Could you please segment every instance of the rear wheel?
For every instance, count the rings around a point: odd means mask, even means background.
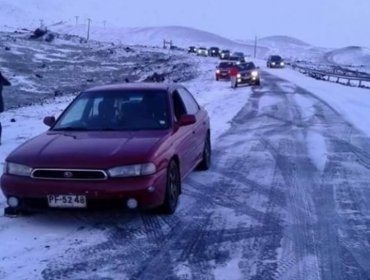
[[[177,163],[173,160],[172,159],[168,166],[167,175],[166,190],[164,203],[161,207],[161,210],[166,214],[173,214],[175,211],[178,203],[178,199],[180,192],[181,184],[181,180],[179,170]]]
[[[200,170],[207,170],[210,168],[211,162],[211,142],[209,133],[208,133],[205,141],[204,146],[202,157],[202,161],[198,164],[197,169]]]

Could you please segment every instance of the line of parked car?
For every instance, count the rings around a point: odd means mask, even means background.
[[[245,56],[243,52],[231,52],[230,50],[226,49],[221,49],[218,47],[211,47],[207,49],[206,47],[200,47],[190,46],[188,49],[188,53],[198,55],[196,56],[213,57],[217,57],[223,60],[227,60],[245,62]]]
[[[221,60],[216,68],[215,73],[215,77],[217,81],[222,80],[227,80],[231,81],[231,87],[236,88],[241,85],[260,85],[260,75],[259,68],[252,62],[246,62],[246,55],[242,52],[232,52],[226,49],[221,49],[217,47],[211,47],[208,49],[204,47],[198,47],[190,46],[188,49],[188,53],[196,54],[198,56],[202,56],[217,57]]]
[[[222,80],[226,80],[231,81],[231,87],[236,88],[241,85],[254,85],[259,86],[261,83],[259,67],[258,67],[251,61],[247,62],[246,57],[243,52],[235,52],[231,53],[230,50],[225,49],[221,49],[217,47],[210,47],[210,48],[190,46],[188,49],[188,54],[195,54],[199,56],[218,57],[221,61],[216,68],[215,73],[215,77],[216,81]],[[270,55],[267,60],[267,64],[266,64],[268,68],[284,68],[285,64],[284,60],[278,55]]]

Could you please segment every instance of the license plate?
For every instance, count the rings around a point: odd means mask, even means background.
[[[85,208],[87,207],[86,196],[82,195],[48,195],[47,198],[49,207],[58,208]]]

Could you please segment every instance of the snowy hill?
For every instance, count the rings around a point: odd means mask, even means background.
[[[217,35],[212,33],[192,28],[179,26],[150,27],[140,28],[111,27],[107,28],[96,26],[91,27],[91,38],[96,40],[122,43],[129,44],[161,46],[164,39],[166,41],[172,40],[175,45],[177,46],[186,48],[191,45],[208,47],[217,46],[230,49],[234,51],[243,51],[247,54],[252,54],[254,46],[237,42]],[[62,24],[52,28],[59,32],[82,36],[86,36],[87,25],[66,25]],[[260,53],[266,53],[269,49],[262,47],[259,49]]]
[[[327,57],[328,62],[338,64],[344,65],[359,66],[363,66],[367,68],[370,68],[370,49],[368,48],[356,46],[352,46],[344,48],[343,48],[331,51],[326,54],[326,59]]]
[[[134,19],[135,14],[125,14],[122,17],[122,11],[132,8],[133,4],[121,1],[113,0],[107,0],[103,2],[98,0],[81,0],[77,1],[65,0],[32,0],[32,6],[29,0],[19,0],[15,1],[7,0],[0,0],[0,29],[10,31],[15,28],[28,28],[32,29],[38,27],[42,22],[51,30],[85,37],[87,33],[87,19],[92,18],[90,38],[101,41],[120,42],[127,44],[152,45],[161,46],[164,39],[173,41],[176,46],[185,47],[192,45],[209,47],[214,46],[231,49],[233,51],[242,51],[249,55],[253,54],[254,44],[242,43],[225,38],[209,32],[181,26],[148,27],[130,28],[127,27],[128,18]],[[142,15],[146,12],[150,12],[149,7],[141,7],[136,12]],[[268,49],[260,46],[259,51],[260,56],[265,55]],[[106,18],[108,14],[110,18]]]
[[[278,35],[280,36],[272,36],[266,37],[259,39],[259,43],[264,46],[272,48],[281,48],[279,49],[286,47],[307,47],[311,45],[298,39],[293,37]]]
[[[322,57],[327,50],[326,49],[313,46],[299,39],[293,37],[278,35],[280,36],[271,36],[262,38],[257,41],[259,45],[269,49],[268,55],[274,54],[278,54],[289,60],[294,60],[298,59],[303,60],[313,61],[317,62],[322,60]]]
[[[87,19],[92,18],[90,38],[96,40],[135,45],[144,45],[161,46],[164,39],[173,41],[176,46],[185,48],[191,45],[208,47],[217,46],[235,51],[242,51],[251,56],[254,51],[254,40],[233,40],[208,32],[192,28],[180,26],[142,27],[132,28],[126,27],[134,21],[139,26],[143,24],[143,15],[152,13],[152,2],[140,7],[134,2],[111,0],[102,1],[98,0],[31,0],[0,0],[0,30],[12,31],[16,28],[26,28],[33,29],[43,23],[51,30],[64,33],[86,37],[87,31]],[[292,37],[279,35],[266,37],[259,39],[257,55],[260,59],[272,54],[278,54],[289,60],[306,60],[315,63],[328,63],[366,65],[370,65],[370,49],[352,47],[336,50],[316,47],[296,38]]]

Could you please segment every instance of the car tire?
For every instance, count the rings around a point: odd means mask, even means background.
[[[197,169],[197,170],[201,170],[204,171],[209,169],[211,165],[211,142],[210,135],[208,132],[205,140],[204,147],[202,155],[202,161],[198,164]]]
[[[172,214],[175,212],[178,202],[178,198],[180,193],[181,187],[181,179],[178,164],[173,160],[171,160],[168,166],[167,171],[166,189],[164,202],[161,207],[162,212],[165,214]]]

